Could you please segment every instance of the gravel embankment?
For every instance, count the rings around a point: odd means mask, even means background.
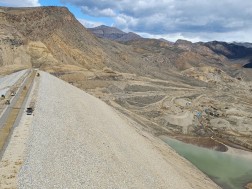
[[[169,163],[160,152],[153,146],[149,140],[139,134],[127,121],[123,119],[111,108],[103,102],[72,86],[46,73],[42,72],[34,118],[31,127],[30,138],[27,145],[26,158],[19,174],[18,181],[19,188],[34,188],[38,189],[43,188],[47,189],[56,188],[72,189],[93,188],[170,188],[174,189],[207,188],[218,188],[214,184],[201,175],[198,177],[188,175],[188,179],[181,175],[181,170],[177,171],[177,166],[175,162],[178,156],[171,155],[174,160],[174,164]],[[204,187],[193,182],[195,181],[204,178],[200,182],[208,185]],[[183,166],[182,170],[187,168]],[[187,180],[192,177],[191,181]]]

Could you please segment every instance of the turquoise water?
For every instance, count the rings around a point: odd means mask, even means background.
[[[162,136],[161,139],[171,146],[176,152],[188,160],[192,163],[199,169],[211,178],[215,182],[220,186],[225,189],[244,189],[244,185],[252,181],[252,160],[237,156],[215,151],[208,149],[188,144],[182,142],[168,137]]]

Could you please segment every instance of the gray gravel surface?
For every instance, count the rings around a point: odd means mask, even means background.
[[[114,110],[103,102],[96,98],[46,73],[42,73],[41,78],[34,117],[31,127],[32,129],[26,151],[26,158],[18,177],[18,188],[34,188],[38,189],[43,188],[47,189],[56,188],[72,189],[77,188],[176,188],[180,189],[202,188],[202,186],[195,186],[190,182],[176,170],[176,166],[166,161],[162,154],[152,145],[150,141],[138,133],[134,127],[133,127]],[[178,156],[173,157],[175,165]],[[214,184],[206,188],[214,188]]]

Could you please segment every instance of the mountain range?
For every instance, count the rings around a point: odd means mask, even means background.
[[[239,67],[250,63],[250,58],[252,50],[243,46],[221,42],[197,43],[192,43],[188,41],[179,40],[173,44],[159,40],[142,38],[136,34],[123,32],[118,29],[105,26],[101,26],[93,29],[85,29],[72,14],[64,7],[13,8],[9,8],[1,7],[1,46],[5,46],[1,50],[0,65],[20,65],[40,67],[50,69],[67,66],[78,67],[89,69],[101,69],[105,67],[110,67],[116,71],[131,72],[143,75],[148,74],[164,78],[170,74],[170,69],[179,71],[193,67],[209,65],[216,66],[229,72],[234,66]],[[114,40],[123,41],[124,44],[114,42]],[[138,68],[144,63],[146,69]],[[96,38],[91,32],[100,37]],[[113,40],[102,40],[104,38]]]
[[[252,121],[250,115],[246,113],[251,111],[252,72],[251,70],[252,48],[247,44],[219,42],[218,41],[193,43],[185,40],[177,40],[174,44],[165,40],[143,38],[133,33],[126,33],[114,27],[100,26],[92,29],[84,27],[66,7],[50,7],[18,8],[0,7],[0,75],[32,67],[47,71],[103,100],[116,109],[140,123],[147,130],[157,135],[166,133],[179,134],[184,133],[194,136],[202,136],[209,137],[213,134],[208,129],[194,126],[199,124],[192,112],[203,112],[207,109],[211,111],[211,115],[203,114],[202,123],[212,127],[218,132],[214,133],[224,140],[231,141],[247,149],[252,149],[252,143],[251,138],[244,138],[243,132],[251,132],[246,130],[247,124]],[[184,102],[193,103],[192,107],[187,107]],[[222,123],[223,127],[219,128],[217,123]],[[233,132],[232,126],[239,129]]]

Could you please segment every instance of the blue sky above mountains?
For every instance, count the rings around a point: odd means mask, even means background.
[[[45,6],[49,5],[60,6],[67,6],[80,22],[87,27],[92,27],[104,24],[110,26],[114,26],[125,31],[133,31],[145,37],[162,38],[173,41],[179,38],[194,41],[209,41],[213,40],[228,41],[245,41],[252,42],[252,0],[246,0],[165,0],[97,0],[24,0],[20,1],[12,0],[0,0],[0,5],[9,6]]]

